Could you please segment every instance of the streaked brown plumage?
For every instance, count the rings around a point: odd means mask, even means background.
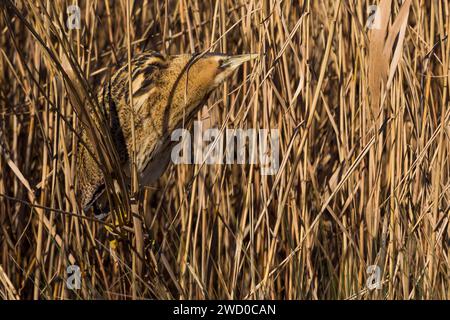
[[[136,163],[140,184],[146,185],[158,179],[165,170],[170,160],[171,143],[170,136],[173,130],[189,123],[193,117],[213,90],[236,70],[238,66],[247,61],[256,57],[256,55],[227,56],[222,54],[188,55],[167,56],[154,52],[146,52],[132,60],[133,110],[130,105],[129,98],[128,64],[123,65],[112,77],[110,81],[98,92],[98,99],[108,118],[111,132],[125,174],[129,176],[130,166],[128,162],[132,148],[131,119],[131,112],[134,113],[136,148]],[[104,185],[102,172],[90,154],[96,154],[84,130],[81,135],[86,144],[79,144],[78,149],[77,169],[78,177],[78,190],[83,208],[88,209],[103,191]],[[86,147],[90,149],[89,153]]]

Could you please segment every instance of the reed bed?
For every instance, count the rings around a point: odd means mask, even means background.
[[[0,299],[450,299],[449,216],[450,176],[449,150],[450,10],[448,0],[315,1],[309,0],[195,0],[85,1],[5,0],[0,5]],[[113,224],[111,217],[103,221],[81,210],[75,191],[77,174],[75,164],[79,127],[85,124],[99,151],[99,160],[108,174],[117,170],[117,155],[107,129],[88,112],[97,108],[96,92],[121,62],[147,49],[172,54],[212,51],[232,54],[259,53],[262,58],[246,66],[210,97],[197,119],[219,128],[279,128],[280,137],[280,168],[275,176],[263,176],[259,165],[172,165],[158,183],[140,190],[142,201],[133,202],[125,184],[118,185],[122,195],[112,199],[112,208],[135,214],[112,232],[106,229]],[[82,273],[81,289],[69,290],[66,284],[68,265],[78,265]],[[67,30],[68,6],[75,4],[81,8],[81,29]],[[368,288],[368,266],[379,266],[381,281],[379,288]],[[376,28],[367,25],[369,5],[378,5]],[[113,182],[106,183],[112,195]]]

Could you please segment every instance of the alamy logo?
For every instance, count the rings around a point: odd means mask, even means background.
[[[171,140],[179,143],[172,148],[171,159],[174,164],[257,164],[260,166],[262,175],[275,175],[279,167],[279,133],[278,129],[226,129],[222,135],[220,129],[216,128],[212,128],[202,131],[202,125],[201,121],[194,121],[194,135],[192,138],[190,131],[183,129],[177,129],[172,132]]]
[[[71,5],[67,7],[67,12],[68,16],[67,21],[67,28],[70,30],[76,29],[80,29],[81,27],[81,20],[80,7],[76,5]]]
[[[369,267],[368,265],[366,272],[367,272],[368,278],[366,284],[368,289],[371,290],[377,289],[381,289],[381,270],[379,266],[375,265],[370,265]]]
[[[373,30],[373,29],[377,29],[377,30],[381,29],[381,14],[379,9],[377,5],[369,5],[367,9],[368,17],[366,25],[367,28]]]
[[[81,289],[81,271],[79,266],[77,265],[69,265],[66,270],[68,276],[66,281],[66,285],[69,290],[77,290]]]

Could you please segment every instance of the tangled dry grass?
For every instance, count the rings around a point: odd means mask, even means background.
[[[0,6],[0,297],[6,299],[63,299],[67,298],[246,299],[446,299],[450,298],[449,221],[449,145],[450,10],[448,0],[373,0],[318,0],[209,0],[76,1],[81,8],[81,30],[66,30],[67,8],[73,1],[6,0]],[[280,129],[280,168],[276,176],[262,176],[258,165],[172,165],[157,185],[146,188],[142,202],[129,205],[127,190],[121,190],[126,201],[114,203],[138,214],[118,228],[116,236],[104,229],[112,220],[100,221],[81,211],[74,191],[77,130],[88,105],[95,105],[95,91],[125,58],[149,49],[173,54],[212,51],[228,53],[261,53],[261,60],[246,66],[209,99],[198,118],[216,127]],[[115,164],[107,129],[92,127],[107,172],[114,172]],[[82,269],[81,290],[66,289],[67,267],[74,263]],[[382,279],[382,289],[369,290],[367,267],[378,264]],[[367,28],[368,6],[378,3],[379,25],[374,29]],[[61,63],[66,59],[74,66],[76,81],[72,82]],[[84,96],[77,103],[67,97],[72,85]]]

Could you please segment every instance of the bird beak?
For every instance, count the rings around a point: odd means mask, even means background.
[[[242,55],[230,56],[224,59],[223,60],[220,67],[224,69],[229,69],[233,70],[235,69],[244,63],[251,60],[258,58],[260,56],[257,54],[246,54]]]

